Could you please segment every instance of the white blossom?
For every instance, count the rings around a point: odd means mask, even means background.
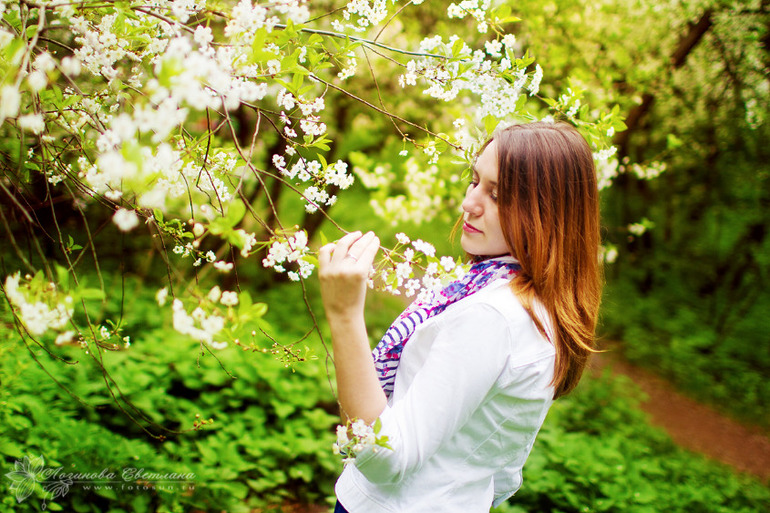
[[[444,270],[448,272],[455,268],[456,264],[453,258],[446,256],[442,257],[441,257],[440,261],[440,265],[444,268]]]
[[[428,256],[433,257],[435,256],[435,248],[431,243],[425,242],[420,239],[413,241],[412,245],[415,249],[415,250],[419,251]]]
[[[14,117],[18,114],[20,106],[21,97],[17,88],[11,85],[4,85],[0,91],[0,122],[6,118],[10,117]]]
[[[222,296],[222,292],[220,288],[221,287],[214,285],[216,286],[212,287],[207,295],[208,299],[215,303],[219,301]]]
[[[530,92],[530,96],[537,94],[541,81],[543,77],[543,71],[539,64],[537,64],[534,74],[532,75],[530,83],[527,86],[527,88]]]
[[[225,319],[215,314],[208,314],[200,307],[196,307],[191,314],[187,313],[181,300],[175,299],[172,306],[173,312],[173,326],[175,330],[182,334],[187,335],[195,340],[211,344],[215,335],[225,327]]]
[[[234,264],[232,262],[218,261],[213,263],[213,265],[215,269],[223,273],[226,273],[230,271],[234,268]]]
[[[632,235],[639,236],[643,235],[647,229],[646,225],[642,223],[632,223],[627,226],[627,229]]]
[[[69,322],[74,312],[72,297],[61,294],[53,283],[48,283],[44,289],[44,300],[34,299],[30,301],[28,297],[29,284],[22,286],[20,272],[6,277],[4,284],[4,294],[13,307],[16,314],[24,325],[28,333],[33,336],[39,336],[50,330],[62,330]]]
[[[67,56],[62,59],[60,63],[60,68],[63,73],[71,77],[75,77],[79,75],[81,71],[81,64],[80,60],[76,58],[71,56]]]
[[[55,339],[54,343],[59,346],[68,344],[72,342],[76,334],[73,330],[69,330],[59,334]]]
[[[225,306],[234,306],[238,304],[238,296],[236,292],[228,291],[223,291],[221,298],[221,304]]]
[[[42,114],[28,114],[18,118],[18,126],[23,129],[28,130],[33,133],[38,134],[42,133],[45,128],[45,123]]]
[[[162,287],[164,288],[158,290],[155,297],[156,301],[157,302],[159,306],[164,306],[167,300],[168,294],[168,288],[166,287]]]
[[[488,54],[493,57],[501,57],[501,52],[503,48],[502,43],[498,40],[493,40],[485,42],[485,48]]]
[[[126,232],[130,231],[139,225],[139,219],[136,213],[132,210],[120,208],[115,213],[112,218],[114,223],[121,231]]]
[[[45,88],[48,82],[48,79],[46,73],[40,70],[35,70],[27,76],[26,80],[28,84],[33,91],[38,92]]]

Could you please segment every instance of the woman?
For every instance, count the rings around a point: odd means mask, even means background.
[[[345,416],[371,423],[378,419],[392,449],[366,449],[346,468],[337,483],[338,510],[352,513],[409,512],[485,512],[514,494],[521,484],[521,470],[552,401],[575,388],[592,349],[600,295],[598,194],[592,153],[587,143],[570,124],[540,122],[509,127],[495,134],[478,156],[462,207],[464,212],[461,245],[475,262],[467,275],[422,304],[412,304],[389,329],[371,357],[364,320],[365,281],[380,243],[374,234],[354,232],[320,250],[321,291],[333,341],[339,400]]]

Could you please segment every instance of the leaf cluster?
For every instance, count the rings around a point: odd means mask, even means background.
[[[293,368],[269,354],[232,350],[220,353],[218,360],[209,355],[195,359],[192,343],[161,324],[147,325],[140,335],[135,335],[131,351],[105,353],[101,364],[109,368],[110,387],[106,387],[98,364],[85,360],[71,366],[53,362],[40,351],[23,346],[7,323],[1,329],[3,338],[15,341],[0,350],[0,456],[6,469],[26,455],[43,455],[47,467],[63,467],[66,471],[97,472],[106,467],[120,475],[123,469],[138,468],[157,473],[194,473],[195,479],[167,486],[150,483],[149,488],[130,488],[132,481],[100,487],[73,484],[67,493],[52,502],[41,485],[28,500],[16,505],[11,493],[4,494],[0,511],[35,511],[46,498],[46,509],[85,512],[222,510],[247,512],[256,506],[286,502],[321,502],[332,493],[331,486],[340,466],[330,451],[337,416],[328,413],[335,410],[322,360],[310,360]],[[157,308],[149,292],[134,302],[129,328],[135,319],[154,319],[140,310]],[[83,352],[72,349],[69,358],[83,358]],[[156,439],[148,438],[145,428],[156,434]]]

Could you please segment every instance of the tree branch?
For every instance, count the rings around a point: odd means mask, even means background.
[[[707,10],[702,16],[698,22],[689,26],[689,31],[681,38],[670,59],[671,65],[670,70],[678,69],[684,65],[686,58],[712,26],[712,20],[713,10]],[[627,128],[626,130],[617,134],[615,139],[615,143],[619,148],[619,155],[621,159],[628,154],[628,141],[631,133],[639,127],[644,116],[650,111],[655,100],[655,96],[650,93],[644,93],[642,97],[642,103],[636,106],[630,110],[625,121]]]

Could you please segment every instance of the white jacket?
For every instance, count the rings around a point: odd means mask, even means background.
[[[369,448],[344,470],[335,487],[337,498],[350,513],[435,513],[485,513],[512,495],[521,485],[521,470],[552,402],[554,390],[550,384],[554,371],[555,349],[539,332],[505,280],[497,280],[480,291],[457,302],[419,326],[404,348],[396,378],[394,390],[380,418],[383,426],[379,434],[387,436],[394,450]],[[540,306],[536,311],[552,338],[551,322]]]

